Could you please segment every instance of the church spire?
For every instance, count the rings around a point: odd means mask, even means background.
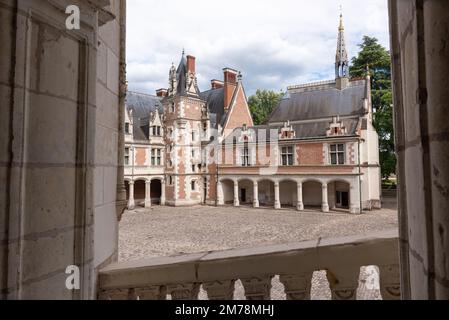
[[[338,30],[339,31],[338,38],[336,55],[336,59],[335,68],[336,78],[349,78],[349,61],[346,46],[344,33],[343,16],[344,15],[340,14],[340,24]]]

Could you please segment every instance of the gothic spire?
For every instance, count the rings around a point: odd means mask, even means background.
[[[346,47],[344,33],[343,16],[344,15],[340,14],[340,24],[338,29],[339,33],[338,34],[338,38],[336,56],[335,70],[336,72],[336,78],[345,78],[349,77],[349,61],[347,52]]]

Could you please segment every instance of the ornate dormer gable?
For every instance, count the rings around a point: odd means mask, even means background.
[[[186,92],[190,94],[198,94],[197,89],[196,91],[197,85],[197,79],[194,73],[188,71],[186,75]]]
[[[169,72],[169,83],[168,96],[172,96],[176,95],[177,91],[177,76],[176,69],[173,62]]]
[[[327,131],[327,136],[337,136],[346,135],[347,133],[346,127],[343,124],[339,116],[335,116],[332,118],[332,122],[330,123],[329,128]]]
[[[154,109],[156,110],[152,112],[150,118],[150,126],[162,126],[162,122],[163,122],[161,115],[158,110],[159,109]]]
[[[280,140],[291,139],[297,138],[296,137],[296,133],[293,128],[289,121],[285,121],[283,126],[284,127],[280,128],[279,137]]]
[[[239,134],[237,136],[237,142],[240,143],[249,143],[256,142],[256,136],[254,130],[248,128],[246,124],[244,124],[242,128],[239,130]]]

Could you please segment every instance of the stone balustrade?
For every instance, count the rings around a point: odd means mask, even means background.
[[[99,271],[99,282],[98,299],[166,299],[168,293],[174,299],[197,299],[201,284],[207,293],[209,299],[233,299],[235,281],[240,279],[244,288],[247,300],[270,300],[271,281],[276,274],[284,286],[287,299],[292,300],[310,299],[311,283],[313,271],[326,270],[333,299],[355,300],[359,283],[360,268],[364,266],[375,266],[379,267],[380,291],[383,299],[400,299],[398,237],[397,231],[393,230],[362,236],[354,236],[342,238],[324,239],[279,245],[274,245],[245,249],[200,253],[150,259],[113,264]]]

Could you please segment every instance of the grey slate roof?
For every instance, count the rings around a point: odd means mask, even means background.
[[[206,91],[200,93],[200,98],[206,101],[209,109],[211,124],[212,128],[217,128],[218,123],[223,126],[226,117],[226,113],[224,110],[224,88],[216,88],[218,89],[213,89]]]
[[[314,90],[306,90],[303,92],[288,92],[275,110],[271,115],[268,121],[268,123],[301,120],[310,120],[314,119],[327,118],[338,115],[342,116],[357,115],[364,115],[363,99],[365,98],[365,81],[360,81],[356,83],[351,83],[349,87],[343,90],[339,90],[334,87]]]
[[[135,140],[147,140],[149,137],[149,119],[150,113],[157,109],[161,114],[163,111],[163,107],[161,103],[161,98],[156,96],[133,92],[127,92],[126,101],[125,105],[128,111],[131,109],[133,110],[133,135]]]

